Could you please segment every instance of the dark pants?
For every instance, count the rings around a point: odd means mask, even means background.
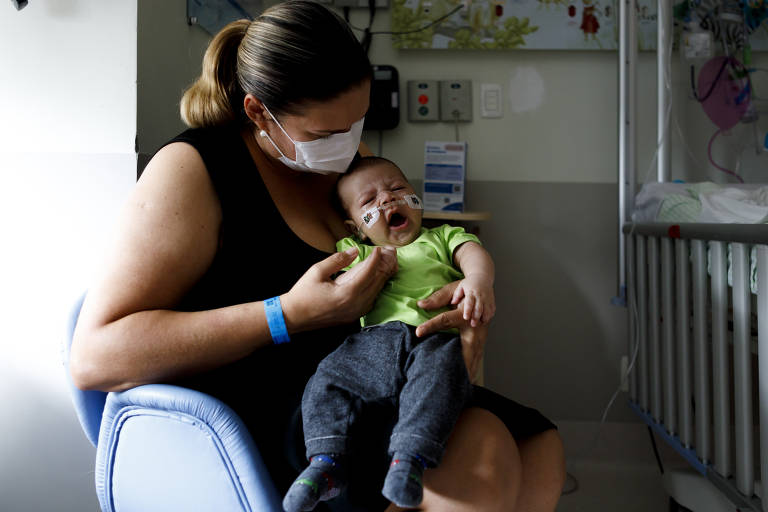
[[[416,337],[415,328],[400,322],[390,322],[385,324],[367,327],[360,332],[349,336],[342,345],[324,359],[306,386],[302,403],[303,424],[307,457],[322,453],[346,454],[350,427],[365,404],[390,404],[397,409],[397,421],[390,438],[389,453],[402,452],[421,456],[429,466],[437,466],[441,460],[446,441],[469,397],[471,389],[458,335],[447,333],[437,333],[421,338]]]

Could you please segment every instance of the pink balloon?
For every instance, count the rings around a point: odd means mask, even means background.
[[[750,103],[750,93],[747,77],[737,78],[734,74],[747,74],[744,67],[736,58],[720,56],[709,60],[701,69],[698,79],[697,92],[705,113],[720,130],[727,130],[737,125],[745,113]]]

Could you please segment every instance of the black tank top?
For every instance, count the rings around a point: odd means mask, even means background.
[[[187,311],[204,310],[266,299],[287,292],[310,266],[329,255],[303,242],[286,224],[268,192],[237,127],[189,129],[169,142],[183,142],[192,145],[201,155],[221,204],[222,220],[219,248],[209,269],[183,299],[177,309]],[[300,402],[305,383],[314,372],[320,360],[338,346],[347,335],[359,329],[359,323],[292,335],[290,343],[268,346],[233,364],[175,383],[205,392],[219,398],[232,407],[245,422],[263,452],[269,449],[263,442],[275,443],[271,436],[281,435],[289,418]]]

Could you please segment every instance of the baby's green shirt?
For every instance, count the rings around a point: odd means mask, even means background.
[[[444,225],[437,228],[428,229],[422,228],[419,237],[406,246],[397,248],[398,271],[385,285],[377,298],[372,310],[360,319],[363,326],[380,324],[395,320],[401,321],[412,326],[417,326],[447,309],[426,311],[418,307],[417,302],[428,297],[448,283],[465,277],[453,264],[453,254],[456,248],[465,242],[480,242],[476,236],[465,232],[463,228]],[[337,242],[336,247],[339,252],[355,246],[360,252],[348,269],[368,257],[375,247],[360,243],[349,236]]]

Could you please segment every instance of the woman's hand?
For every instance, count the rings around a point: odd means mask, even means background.
[[[442,313],[423,323],[417,327],[416,334],[420,337],[435,332],[451,328],[459,328],[462,345],[462,351],[471,382],[475,382],[482,357],[487,336],[487,324],[482,324],[472,327],[470,321],[464,319],[464,309],[460,303],[457,308]],[[461,281],[455,281],[445,286],[427,298],[418,302],[419,307],[428,310],[441,308],[449,305]]]
[[[379,292],[386,282],[397,270],[396,250],[392,247],[376,247],[367,258],[334,280],[333,276],[353,262],[358,253],[357,249],[353,248],[334,254],[310,267],[307,271],[281,299],[285,320],[289,333],[299,332],[354,321],[370,310]]]

